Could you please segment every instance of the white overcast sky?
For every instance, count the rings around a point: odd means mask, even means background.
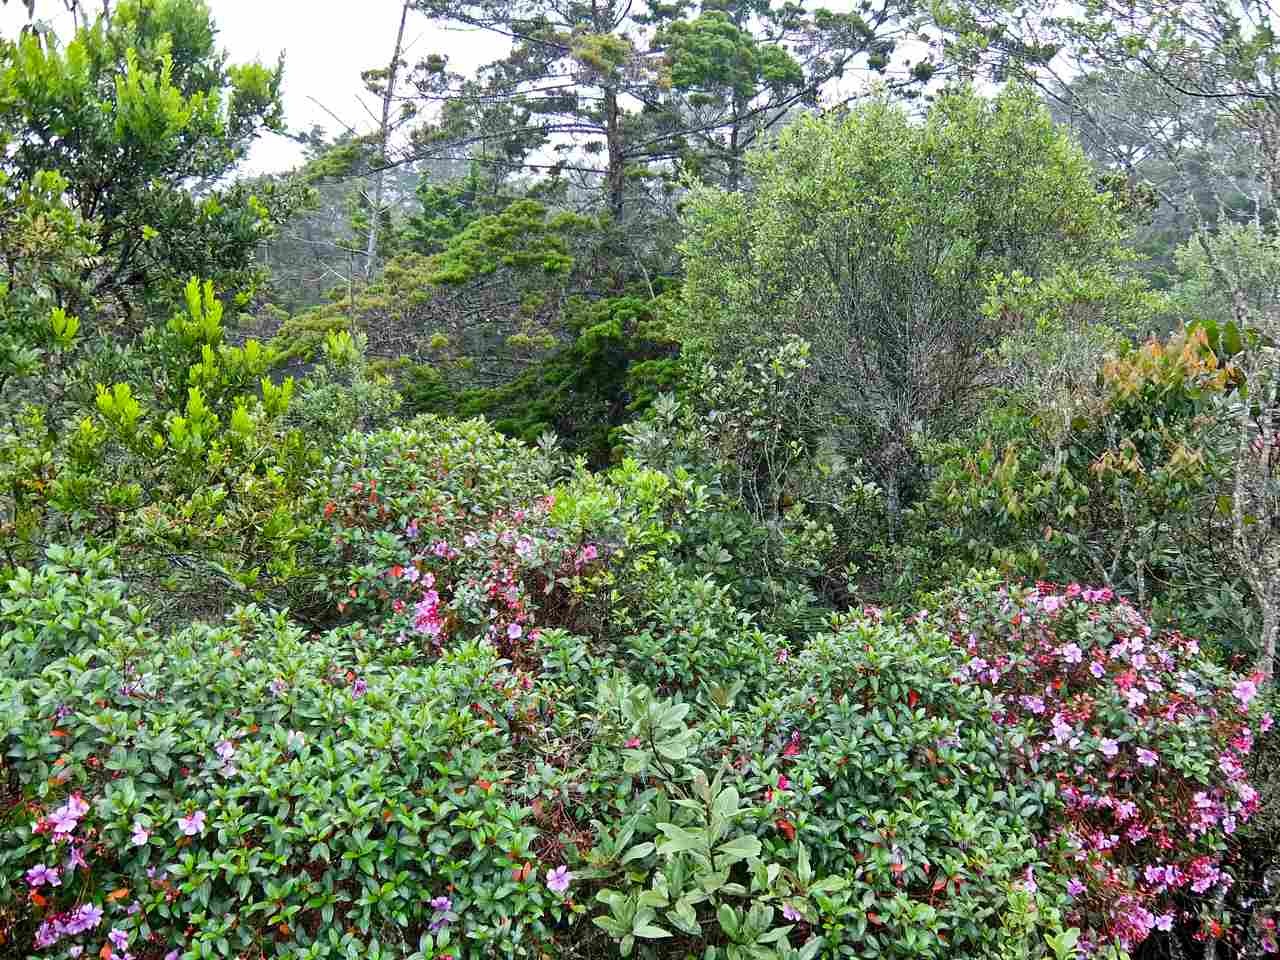
[[[345,122],[363,133],[376,124],[361,105],[361,71],[389,62],[399,21],[401,0],[236,0],[209,0],[222,48],[228,51],[234,63],[258,59],[272,65],[283,50],[285,57],[284,101],[286,126],[307,131],[315,123],[336,134],[341,127],[316,101],[321,103]],[[496,55],[493,41],[473,33],[440,30],[428,24],[424,17],[411,15],[405,31],[410,63],[434,51],[449,55],[451,68],[466,70]],[[248,164],[253,172],[282,170],[294,165],[302,154],[296,144],[282,137],[268,134],[255,144]],[[0,34],[12,38],[28,20],[23,0],[10,0],[0,8]],[[60,0],[37,0],[36,16],[50,20],[64,37],[70,34],[71,20]],[[377,106],[366,93],[362,99],[371,111]],[[92,11],[98,6],[91,0],[85,5]]]

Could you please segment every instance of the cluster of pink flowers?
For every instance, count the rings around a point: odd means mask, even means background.
[[[529,588],[545,584],[548,594],[559,576],[580,575],[602,557],[598,544],[556,545],[557,532],[545,526],[555,499],[546,496],[525,509],[493,512],[482,527],[468,528],[464,517],[447,517],[442,513],[409,524],[416,538],[433,524],[437,537],[402,564],[389,568],[384,581],[395,613],[404,613],[411,607],[411,630],[438,651],[463,622],[474,624],[482,636],[509,657],[517,660],[518,644],[537,637]]]
[[[1136,946],[1154,930],[1169,930],[1177,919],[1172,894],[1183,889],[1201,895],[1231,883],[1221,866],[1222,840],[1258,810],[1259,795],[1247,782],[1244,762],[1254,745],[1249,710],[1257,694],[1257,677],[1230,680],[1200,658],[1197,642],[1174,631],[1156,636],[1139,612],[1106,589],[1039,584],[1032,594],[982,595],[952,615],[951,636],[967,655],[955,681],[989,686],[996,695],[996,721],[1030,733],[1021,751],[1040,776],[1055,777],[1061,806],[1052,834],[1066,841],[1067,861],[1061,864],[1074,905],[1067,922],[1083,929],[1082,944]],[[1213,771],[1206,783],[1198,772],[1207,767]]]

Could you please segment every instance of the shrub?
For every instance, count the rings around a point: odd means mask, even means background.
[[[946,627],[968,659],[956,680],[994,693],[993,719],[1004,728],[1005,751],[1026,783],[1038,783],[1057,800],[1042,811],[1037,831],[1044,857],[1071,898],[1066,920],[1082,929],[1082,949],[1113,942],[1132,949],[1155,930],[1171,930],[1176,923],[1215,933],[1221,929],[1207,899],[1233,882],[1221,863],[1230,836],[1259,809],[1259,796],[1245,770],[1257,730],[1267,732],[1271,717],[1258,718],[1257,677],[1240,677],[1208,661],[1195,641],[1174,631],[1156,633],[1136,609],[1107,589],[1059,588],[1044,582],[1031,591],[973,586],[954,591],[946,612]]]
[[[277,956],[511,956],[534,952],[569,909],[539,868],[513,877],[513,865],[537,861],[530,809],[516,795],[531,789],[516,745],[542,735],[540,696],[499,662],[491,646],[459,642],[434,664],[382,650],[369,632],[356,628],[309,638],[282,617],[243,607],[224,626],[191,626],[159,645],[132,631],[102,637],[86,622],[62,655],[37,673],[4,676],[0,688],[8,771],[26,796],[5,815],[0,871],[11,880],[0,893],[0,936],[37,951],[77,944],[95,953],[109,938],[117,956],[157,957],[179,949],[189,958],[265,952]],[[70,588],[64,615],[90,603],[107,605],[118,586]]]

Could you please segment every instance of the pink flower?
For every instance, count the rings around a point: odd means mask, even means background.
[[[132,843],[136,846],[142,846],[147,844],[150,834],[140,823],[135,822],[132,829]]]
[[[1041,601],[1041,605],[1045,613],[1052,614],[1062,608],[1063,604],[1063,598],[1056,595],[1050,595],[1045,597]]]
[[[793,922],[798,921],[802,919],[802,914],[790,903],[784,903],[782,911],[784,919]]]
[[[1083,652],[1079,646],[1073,642],[1067,644],[1060,649],[1059,652],[1065,662],[1071,664],[1077,664],[1081,662],[1083,656]]]
[[[1274,723],[1273,718],[1271,713],[1267,712],[1262,715],[1259,729],[1261,733],[1265,734],[1270,730]]]
[[[236,749],[234,745],[231,741],[224,739],[216,745],[215,750],[218,755],[224,762],[229,760],[235,755]]]
[[[775,655],[776,662],[779,664],[785,664],[789,659],[789,651],[784,647],[778,649]]]
[[[49,816],[48,820],[53,829],[55,834],[68,834],[74,831],[78,825],[78,821],[88,812],[89,806],[78,794],[72,796]]]
[[[508,625],[506,632],[509,639],[514,640],[519,639],[523,634],[523,629],[519,623],[512,623]]]
[[[791,787],[791,783],[785,775],[780,775],[777,782],[777,788],[781,790],[789,790]]]
[[[1239,700],[1242,710],[1246,708],[1259,691],[1256,682],[1251,678],[1240,680],[1235,684],[1232,691],[1233,695]]]
[[[548,872],[546,883],[547,887],[553,892],[558,893],[564,893],[569,887],[572,879],[572,875],[566,866],[562,865],[553,869]]]
[[[188,836],[194,836],[202,833],[205,826],[206,813],[202,810],[197,810],[188,817],[180,817],[178,820],[178,825],[182,833]]]
[[[637,748],[641,745],[641,741],[639,737],[632,737],[625,741],[624,746],[632,749]]]
[[[1139,748],[1137,752],[1137,758],[1139,763],[1144,766],[1150,767],[1155,765],[1158,760],[1158,753],[1145,748]]]
[[[1086,888],[1084,884],[1074,877],[1069,879],[1067,886],[1067,891],[1070,896],[1075,897],[1083,893]]]
[[[1114,739],[1104,738],[1100,744],[1100,749],[1104,757],[1111,758],[1115,757],[1118,752],[1118,747],[1117,743]]]

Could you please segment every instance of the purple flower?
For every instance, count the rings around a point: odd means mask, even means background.
[[[519,639],[523,634],[523,629],[519,623],[511,623],[507,628],[507,635],[509,639],[514,640]]]
[[[1059,652],[1065,662],[1069,664],[1077,664],[1081,662],[1083,656],[1083,652],[1079,646],[1073,642],[1067,644],[1060,649]]]
[[[68,950],[68,956],[74,960],[80,956],[85,948],[81,945],[76,944],[69,947]]]
[[[416,520],[410,522],[405,529],[405,537],[410,540],[416,539],[419,534],[419,529]]]
[[[270,683],[268,688],[272,695],[278,698],[284,696],[287,690],[287,685],[283,679],[277,678]]]
[[[38,888],[47,883],[52,886],[59,886],[62,882],[57,868],[50,868],[43,864],[38,864],[28,870],[26,874],[27,883],[33,888]]]
[[[1104,757],[1111,758],[1115,757],[1118,752],[1118,747],[1117,743],[1114,739],[1104,738],[1100,744],[1100,749]]]
[[[182,833],[188,836],[194,836],[203,832],[205,825],[206,813],[202,810],[197,810],[189,816],[178,818],[178,826]]]
[[[784,903],[782,911],[783,916],[786,920],[794,922],[802,919],[802,914],[790,902]]]
[[[1096,678],[1101,678],[1105,673],[1105,669],[1100,662],[1095,661],[1090,664],[1090,673]]]
[[[362,697],[366,694],[368,687],[367,682],[362,678],[357,678],[352,685],[351,694],[353,700]]]
[[[235,755],[236,749],[234,745],[231,741],[224,739],[216,745],[215,750],[218,755],[224,762],[229,760]]]
[[[71,916],[66,925],[67,932],[71,934],[78,934],[97,927],[103,918],[103,910],[94,904],[85,903],[81,905]]]
[[[1141,765],[1150,767],[1155,765],[1159,759],[1157,753],[1151,750],[1144,748],[1139,748],[1137,752],[1137,757],[1138,761]]]
[[[130,916],[135,915],[141,911],[141,903],[137,900],[133,900],[126,912]]]
[[[127,949],[129,941],[129,934],[126,932],[117,928],[113,928],[109,933],[107,938],[113,946],[122,951]]]
[[[135,822],[132,829],[132,843],[136,846],[142,846],[147,844],[150,834],[140,823]]]
[[[567,867],[563,865],[548,871],[546,883],[547,887],[553,892],[558,893],[563,893],[569,888],[572,876]]]
[[[1264,734],[1270,730],[1274,722],[1272,715],[1268,712],[1263,714],[1260,723],[1260,732]]]
[[[1072,877],[1067,884],[1067,891],[1070,896],[1075,897],[1079,895],[1085,891],[1085,885],[1076,878]]]
[[[430,905],[435,911],[442,912],[447,912],[452,909],[452,903],[450,898],[446,896],[440,896],[430,900]]]
[[[181,955],[181,950],[177,949],[174,949],[165,954],[164,960],[178,960]]]

